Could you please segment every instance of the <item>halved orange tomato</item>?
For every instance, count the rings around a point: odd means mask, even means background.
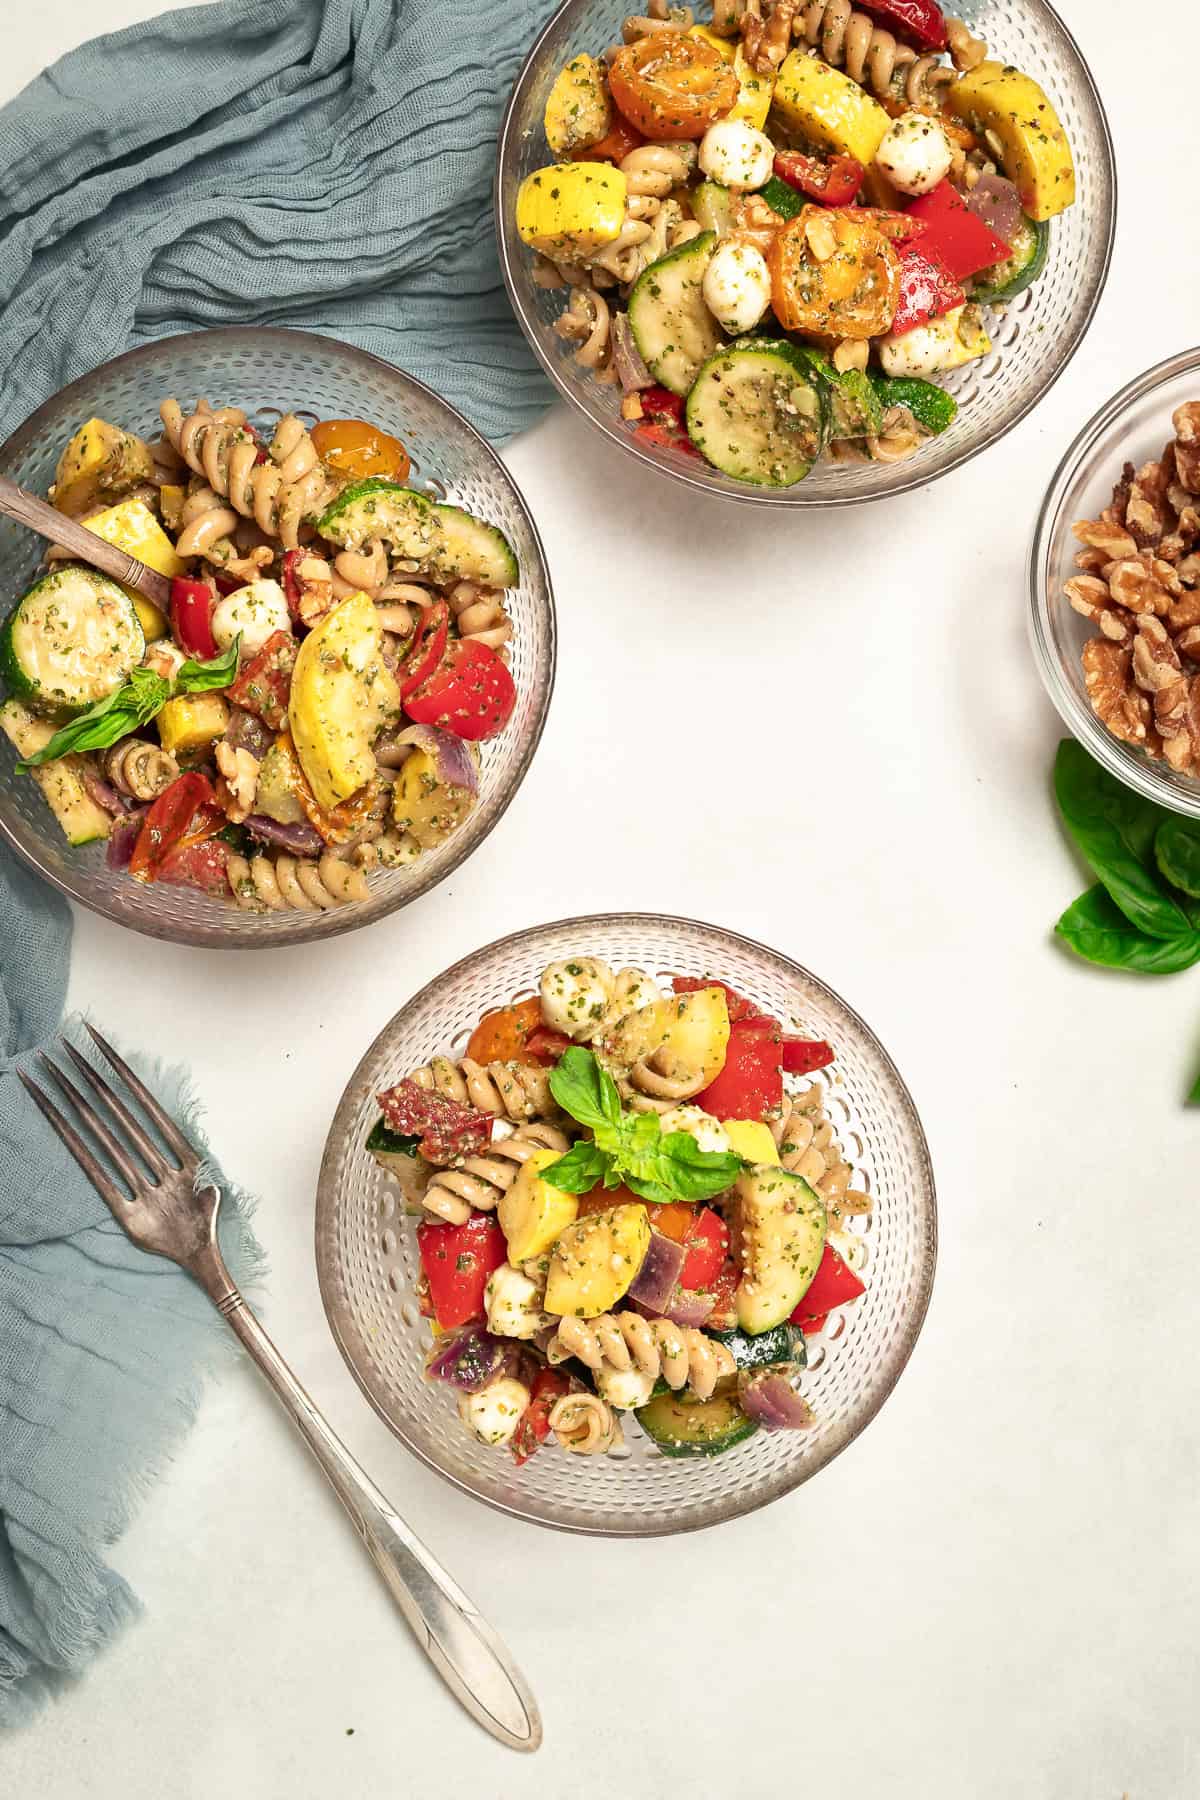
[[[608,76],[613,100],[622,115],[649,140],[699,140],[710,125],[736,105],[741,87],[732,64],[726,62],[710,44],[681,32],[657,32],[623,48],[612,61]]]
[[[837,339],[868,339],[888,332],[900,297],[901,265],[895,249],[874,223],[861,222],[854,210],[807,206],[775,236],[767,255],[772,283],[772,307],[784,330],[820,334]]]
[[[375,477],[404,482],[411,468],[409,455],[401,441],[366,421],[353,419],[320,420],[310,434],[320,457],[330,468],[352,482]]]

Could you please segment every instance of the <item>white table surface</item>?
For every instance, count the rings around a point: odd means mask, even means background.
[[[1135,42],[1122,0],[1063,0],[1109,104],[1124,199],[1113,274],[1092,333],[1055,391],[1001,446],[936,487],[879,507],[768,524],[753,511],[701,504],[639,471],[561,407],[507,454],[544,534],[557,586],[562,641],[557,692],[540,755],[502,827],[448,884],[390,921],[309,952],[227,956],[166,947],[79,914],[71,997],[135,1042],[187,1056],[225,1162],[262,1196],[258,1225],[273,1263],[266,1321],[331,1422],[510,1642],[545,1712],[545,1749],[528,1761],[493,1744],[458,1709],[412,1644],[321,1479],[251,1368],[235,1367],[211,1388],[196,1429],[114,1557],[146,1603],[146,1615],[38,1725],[0,1745],[0,1788],[16,1800],[191,1800],[237,1792],[268,1800],[437,1794],[500,1800],[806,1795],[855,1800],[1181,1800],[1200,1791],[1197,1630],[1196,1119],[1179,1101],[1200,1059],[1200,973],[1161,982],[1092,972],[1051,945],[1051,922],[1084,882],[1057,829],[1047,786],[1058,727],[1026,648],[1023,562],[1040,495],[1074,430],[1120,383],[1196,336],[1195,93],[1185,0],[1144,8]],[[508,1520],[460,1496],[407,1456],[359,1395],[324,1324],[312,1260],[313,1193],[327,1123],[360,1051],[414,989],[465,951],[519,926],[577,911],[645,907],[717,920],[794,953],[864,1011],[909,1080],[930,1136],[941,1194],[941,1258],[932,1308],[911,1366],[872,1429],[816,1481],[766,1511],[708,1534],[640,1544],[576,1541]],[[0,87],[13,89],[84,36],[160,10],[162,0],[47,0],[0,15]],[[644,778],[666,746],[695,760],[695,799],[681,799]]]

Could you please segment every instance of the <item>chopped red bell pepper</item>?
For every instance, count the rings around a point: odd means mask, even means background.
[[[462,1226],[424,1221],[416,1228],[421,1265],[427,1279],[434,1319],[445,1330],[480,1320],[485,1316],[484,1293],[489,1275],[507,1259],[507,1244],[497,1220],[484,1214],[473,1214]]]
[[[777,1021],[764,1018],[745,1018],[732,1022],[724,1066],[711,1084],[696,1095],[694,1103],[719,1119],[754,1120],[779,1109],[782,1103],[782,1029]]]
[[[419,687],[407,694],[403,705],[415,723],[432,725],[469,741],[481,741],[497,735],[507,723],[516,705],[516,690],[512,675],[496,651],[476,638],[448,640],[440,661]]]
[[[865,174],[864,166],[850,155],[838,154],[828,159],[792,150],[776,152],[773,165],[775,175],[790,186],[821,204],[833,207],[847,206],[852,202],[862,184]]]
[[[680,1287],[691,1291],[706,1290],[719,1274],[729,1255],[730,1232],[725,1222],[713,1209],[702,1207],[695,1212],[685,1243],[686,1254],[678,1279]]]
[[[937,260],[949,274],[960,282],[1009,258],[1012,249],[986,223],[980,216],[969,208],[949,180],[944,180],[928,193],[913,200],[907,215],[922,222],[926,228],[921,241],[922,250]]]
[[[157,880],[162,865],[169,854],[178,848],[202,842],[224,828],[228,821],[216,801],[215,792],[207,777],[195,770],[182,775],[158,796],[147,812],[132,853],[128,869],[135,878],[145,881]]]
[[[237,677],[228,690],[228,697],[232,704],[254,714],[273,730],[281,732],[287,724],[291,681],[298,650],[297,642],[288,632],[280,631],[271,635],[256,654],[243,664]]]
[[[809,1073],[832,1063],[835,1053],[826,1040],[810,1040],[794,1036],[784,1035],[782,1066],[786,1073],[799,1075]]]
[[[643,410],[643,419],[636,427],[634,435],[641,441],[679,450],[695,455],[699,454],[686,431],[685,399],[661,386],[655,385],[641,391],[638,396]]]
[[[518,1424],[509,1446],[515,1463],[519,1468],[532,1456],[550,1434],[549,1415],[557,1401],[571,1390],[570,1378],[557,1369],[541,1368],[532,1382],[530,1401]]]
[[[821,1261],[812,1282],[790,1317],[789,1322],[797,1325],[803,1330],[820,1328],[830,1311],[855,1299],[865,1292],[865,1286],[832,1245],[826,1242]]]
[[[944,51],[948,43],[945,16],[933,0],[855,0],[855,4],[879,21],[904,41],[928,51]]]
[[[901,278],[899,298],[890,329],[893,334],[908,332],[965,304],[966,298],[964,291],[939,261],[927,253],[923,243],[907,243],[900,248]]]
[[[526,1055],[547,1067],[554,1065],[571,1045],[572,1041],[568,1036],[544,1026],[538,1026],[530,1033],[525,1045]]]
[[[216,603],[213,587],[206,581],[183,577],[174,577],[171,582],[170,619],[173,634],[180,646],[197,660],[211,660],[218,654],[212,631],[212,617]]]
[[[425,610],[419,622],[413,642],[407,656],[397,672],[402,699],[421,685],[434,670],[442,658],[447,640],[450,616],[449,606],[445,601],[437,600]]]

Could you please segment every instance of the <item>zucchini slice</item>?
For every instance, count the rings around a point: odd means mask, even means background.
[[[634,1412],[638,1423],[666,1457],[713,1456],[724,1452],[747,1440],[758,1430],[757,1422],[744,1413],[734,1393],[718,1394],[703,1402],[685,1390],[679,1393],[668,1392],[652,1399]]]
[[[732,478],[757,485],[786,488],[804,479],[826,445],[830,428],[826,384],[815,376],[795,347],[785,340],[741,340],[711,357],[698,372],[687,401],[687,427],[693,444],[711,464]]]
[[[784,1324],[810,1286],[822,1258],[827,1231],[827,1214],[821,1199],[803,1178],[776,1165],[762,1164],[743,1172],[735,1184],[736,1230],[744,1272],[736,1294],[737,1324],[746,1335],[757,1336]]]
[[[810,201],[788,183],[773,174],[758,192],[761,199],[779,216],[786,220],[796,217]]]
[[[1023,215],[1009,258],[982,271],[974,279],[972,298],[979,304],[995,304],[1010,301],[1028,288],[1044,271],[1048,257],[1050,230],[1049,221],[1035,221]]]
[[[425,563],[433,550],[439,531],[434,503],[409,488],[377,476],[348,486],[332,503],[317,524],[318,533],[339,547],[358,550],[372,540],[380,540],[399,558]]]
[[[704,229],[721,235],[728,232],[732,223],[732,191],[721,183],[705,179],[691,193],[691,203],[694,216]]]
[[[628,306],[629,323],[640,355],[657,380],[675,394],[686,396],[701,367],[725,340],[722,332],[702,297],[702,282],[717,241],[716,233],[707,230],[647,267],[631,290]]]
[[[30,772],[72,846],[79,846],[109,837],[113,819],[93,801],[82,778],[84,759],[78,754],[70,754],[35,768]],[[18,699],[10,698],[0,709],[0,728],[22,758],[32,756],[44,748],[54,734],[54,725],[34,715]]]
[[[448,581],[464,579],[474,580],[495,588],[507,588],[517,585],[520,579],[518,562],[510,542],[500,530],[457,507],[438,503],[434,507],[438,528],[428,567],[439,580]]]
[[[62,564],[36,582],[17,603],[0,632],[0,674],[14,695],[48,716],[63,718],[87,710],[120,687],[145,652],[145,637],[132,601],[121,585],[83,564]]]
[[[738,1369],[753,1369],[772,1364],[791,1365],[805,1368],[807,1361],[806,1342],[802,1331],[797,1327],[786,1323],[753,1337],[742,1330],[710,1333],[714,1340],[725,1345],[732,1355]]]
[[[935,435],[947,429],[957,415],[957,401],[949,392],[936,384],[917,377],[888,377],[872,373],[870,378],[872,387],[883,408],[902,406],[908,409],[918,423]]]
[[[806,346],[796,346],[797,351],[813,374],[824,384],[828,395],[830,414],[829,441],[875,436],[881,432],[884,408],[867,374],[860,370],[838,371],[831,360],[821,352]]]

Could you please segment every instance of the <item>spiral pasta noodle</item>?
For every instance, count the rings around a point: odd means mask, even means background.
[[[296,858],[283,852],[272,857],[261,853],[248,859],[232,852],[226,862],[227,876],[235,901],[243,910],[298,911],[329,910],[351,902],[360,902],[371,898],[363,871],[346,863],[329,851],[315,861]]]
[[[144,802],[153,800],[177,779],[180,771],[174,756],[159,747],[144,740],[135,737],[123,740],[107,751],[102,758],[102,766],[107,780],[120,792],[135,800]]]
[[[446,591],[445,597],[455,620],[460,638],[476,640],[498,651],[502,650],[512,636],[512,622],[503,604],[500,591],[464,578]]]
[[[240,517],[252,518],[268,537],[279,539],[285,549],[298,548],[300,527],[308,517],[320,511],[335,490],[306,428],[295,414],[285,414],[276,425],[265,462],[258,462],[259,444],[247,430],[246,414],[233,406],[214,410],[205,399],[198,400],[192,413],[185,416],[178,401],[169,397],[159,408],[166,436],[188,467],[203,479],[216,500],[228,502],[204,510],[229,516],[219,531],[214,521],[204,522],[204,516],[187,522],[177,548],[181,556],[203,554],[206,546],[229,533]]]
[[[611,328],[611,314],[607,302],[590,281],[573,286],[569,305],[555,322],[553,329],[558,336],[577,345],[574,361],[582,367],[599,370],[605,367],[608,357]],[[643,236],[649,236],[649,227],[643,227]]]
[[[686,182],[694,161],[683,151],[667,143],[647,143],[628,153],[619,166],[626,179],[627,192],[631,195],[665,197],[672,189]]]
[[[493,1140],[481,1154],[466,1158],[460,1167],[440,1169],[433,1175],[422,1197],[422,1204],[429,1212],[451,1224],[462,1224],[469,1218],[472,1210],[492,1211],[514,1182],[521,1167],[537,1151],[547,1149],[565,1154],[569,1147],[569,1139],[554,1126],[543,1121],[531,1121],[520,1126],[509,1136]]]
[[[794,33],[819,53],[824,61],[834,67],[842,67],[851,78],[882,96],[890,94],[896,72],[917,61],[916,51],[903,44],[866,14],[855,10],[849,0],[806,0],[794,22]]]
[[[458,1062],[444,1057],[433,1057],[428,1065],[412,1072],[411,1078],[417,1085],[496,1117],[505,1117],[518,1124],[526,1120],[559,1117],[559,1110],[549,1088],[549,1070],[512,1061],[496,1061],[484,1066],[467,1057]]]
[[[666,1319],[649,1319],[628,1311],[585,1319],[563,1317],[547,1347],[547,1359],[552,1363],[574,1357],[598,1374],[609,1371],[626,1372],[636,1369],[650,1378],[662,1377],[673,1390],[688,1388],[701,1400],[710,1398],[719,1380],[735,1371],[735,1361],[728,1347],[710,1338],[698,1329],[679,1326]]]
[[[574,1392],[563,1396],[554,1404],[548,1416],[551,1431],[559,1445],[570,1453],[582,1455],[606,1454],[623,1443],[622,1429],[615,1411],[599,1396],[585,1392]]]
[[[824,1114],[820,1089],[815,1083],[787,1101],[783,1116],[769,1125],[780,1153],[780,1165],[807,1180],[824,1202],[832,1224],[839,1224],[849,1217],[869,1214],[873,1210],[870,1195],[850,1186],[852,1172],[841,1151],[832,1126]]]
[[[618,1088],[637,1110],[666,1111],[699,1093],[707,1084],[708,1078],[703,1070],[681,1074],[664,1074],[656,1065],[657,1053],[636,1061],[626,1078],[617,1080]]]

